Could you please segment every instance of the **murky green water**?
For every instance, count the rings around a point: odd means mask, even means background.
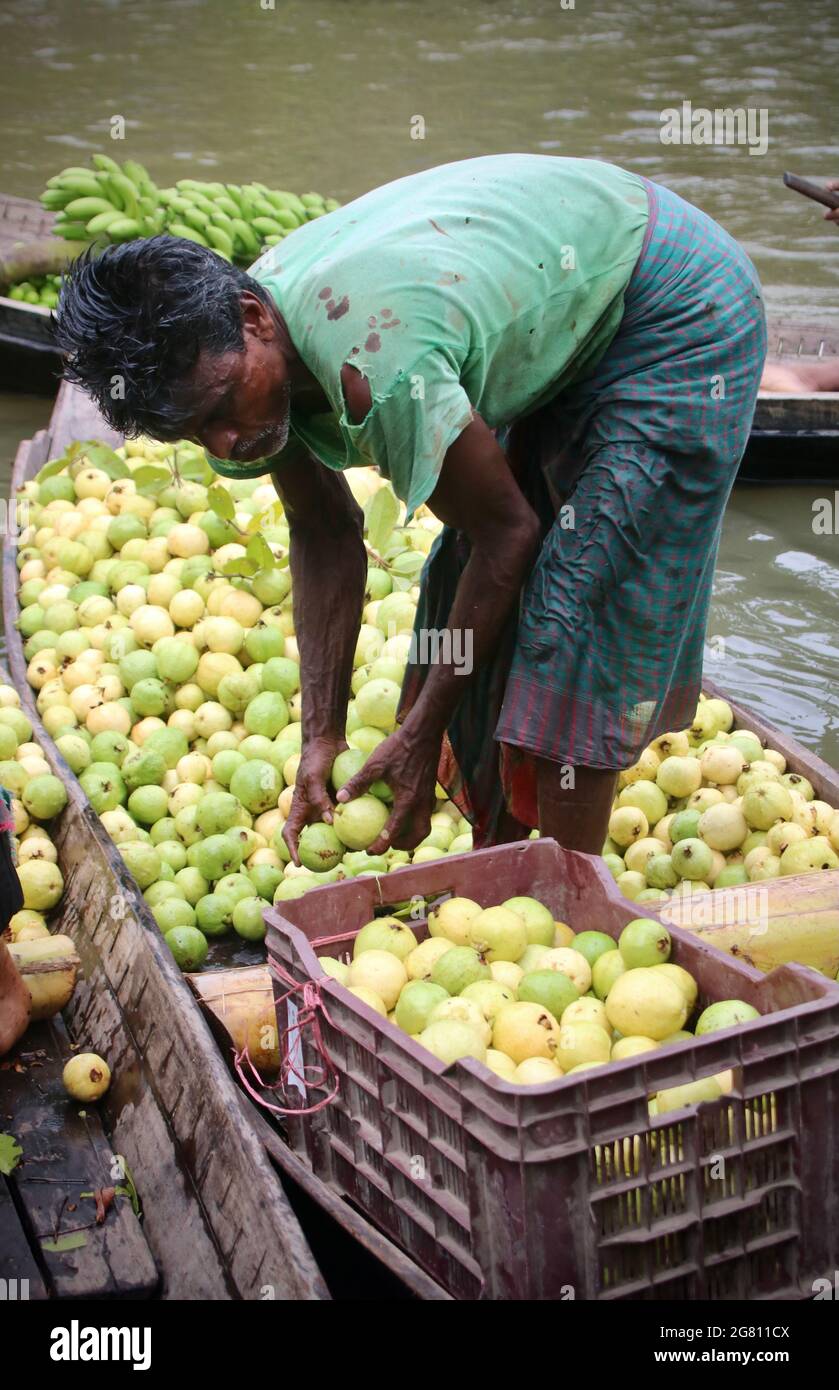
[[[712,0],[627,0],[613,4],[582,0],[566,9],[561,0],[275,0],[139,0],[7,0],[0,15],[3,57],[1,189],[34,197],[50,173],[101,148],[146,162],[161,184],[192,174],[321,191],[346,200],[380,182],[438,163],[493,151],[519,150],[604,157],[661,180],[717,217],[749,249],[763,278],[770,310],[808,319],[839,320],[839,230],[822,221],[819,209],[782,188],[785,168],[818,180],[839,175],[836,124],[839,15],[834,0]],[[710,631],[724,657],[708,665],[718,682],[839,765],[839,536],[813,534],[813,489],[737,489],[727,514]],[[663,145],[660,112],[685,101],[696,107],[747,106],[765,112],[766,154],[752,156],[746,146]],[[19,437],[45,421],[44,402],[0,397],[0,458],[7,461]],[[116,147],[109,130],[113,116],[125,117],[127,139]]]

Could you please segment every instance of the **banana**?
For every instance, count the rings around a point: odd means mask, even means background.
[[[97,153],[91,156],[91,161],[96,169],[111,174],[122,174],[119,164],[112,158],[105,154]]]
[[[112,242],[122,242],[141,237],[144,233],[144,229],[141,223],[135,218],[120,215],[120,217],[110,222],[107,228],[107,235]]]
[[[263,237],[271,235],[278,235],[282,233],[283,229],[280,223],[272,218],[260,216],[251,221],[251,227]]]
[[[112,192],[128,218],[136,218],[138,213],[138,200],[137,191],[132,181],[118,169],[116,173],[110,173],[108,182]]]
[[[324,206],[324,200],[322,196],[316,193],[307,193],[300,196],[300,200],[306,208],[313,207],[319,208]]]
[[[72,201],[72,197],[69,193],[58,188],[53,189],[47,189],[40,197],[40,203],[47,211],[58,211],[64,208],[67,203]]]
[[[198,231],[203,233],[209,224],[210,220],[207,215],[195,206],[191,206],[182,214],[184,223]]]
[[[59,191],[66,193],[69,201],[82,197],[101,197],[103,192],[101,183],[89,172],[86,176],[76,175],[69,178],[63,178],[59,186]]]
[[[47,187],[51,188],[59,186],[66,180],[77,177],[90,178],[94,177],[90,169],[84,166],[69,166],[58,174],[51,177],[47,182]]]
[[[134,184],[140,193],[149,193],[156,192],[156,186],[144,166],[135,160],[127,160],[123,163],[122,171]]]
[[[281,227],[287,230],[293,230],[303,223],[304,215],[299,215],[291,209],[285,209],[279,209],[274,215],[275,221],[279,223]]]
[[[57,223],[53,229],[55,234],[65,240],[78,241],[84,241],[88,239],[88,234],[85,222],[71,222]]]
[[[240,210],[238,205],[228,194],[222,194],[214,197],[213,201],[215,210],[220,210],[230,218],[237,218],[240,214]]]
[[[86,221],[97,214],[114,210],[113,205],[102,197],[80,197],[67,204],[65,208],[66,215],[72,219]]]
[[[259,252],[259,241],[248,223],[242,218],[232,219],[233,230],[245,254],[256,256]]]
[[[213,249],[224,253],[228,258],[232,258],[234,249],[234,243],[232,238],[224,231],[218,227],[211,224],[206,227],[204,234],[207,240]]]
[[[339,208],[341,205],[339,201],[333,198],[329,198],[325,200],[324,205],[326,211],[331,212]]]
[[[112,208],[107,211],[100,212],[92,217],[87,223],[87,233],[91,236],[96,236],[107,229],[111,223],[115,222],[122,219],[123,214],[115,209]]]
[[[171,223],[168,229],[171,235],[192,241],[199,245],[209,248],[208,242],[199,231],[188,225],[181,223]]]

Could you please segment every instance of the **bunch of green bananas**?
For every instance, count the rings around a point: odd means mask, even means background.
[[[129,159],[121,167],[107,155],[92,156],[93,170],[74,165],[49,180],[41,201],[45,208],[58,212],[54,233],[68,240],[117,243],[166,231],[212,249],[228,260],[247,265],[304,222],[334,210],[340,203],[312,192],[299,196],[282,190],[271,190],[261,183],[242,185],[182,179],[172,188],[158,189],[143,166]]]
[[[12,285],[6,292],[7,297],[13,300],[52,309],[57,308],[59,300],[61,277],[55,274],[48,274],[41,276],[35,276]]]
[[[111,242],[120,242],[163,231],[164,215],[160,203],[158,189],[143,166],[129,159],[121,166],[107,154],[94,154],[91,160],[93,169],[72,165],[49,180],[40,201],[44,207],[58,214],[54,228],[55,234],[68,241],[92,241],[104,236]]]

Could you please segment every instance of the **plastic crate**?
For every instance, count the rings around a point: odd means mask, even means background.
[[[536,840],[438,860],[378,878],[359,878],[313,891],[267,912],[269,955],[300,984],[316,979],[330,1020],[321,1016],[323,1039],[340,1078],[338,1096],[318,1113],[287,1118],[290,1143],[320,1178],[362,1211],[454,1296],[465,1299],[730,1299],[808,1296],[812,1281],[839,1265],[839,987],[803,967],[785,964],[766,976],[673,927],[672,959],[690,969],[700,988],[699,1009],[718,998],[743,997],[766,1015],[748,1024],[540,1086],[511,1086],[472,1058],[447,1067],[320,971],[316,954],[344,955],[364,922],[413,896],[467,895],[486,906],[516,894],[533,894],[575,930],[598,929],[616,937],[638,911],[621,896],[599,859],[563,850],[552,840]],[[650,1118],[647,1098],[660,1089],[734,1067],[734,1091],[715,1102]],[[308,1029],[301,1030],[303,1062],[318,1065]],[[313,1104],[317,1090],[304,1099],[290,1086],[286,1105]],[[282,1029],[295,1019],[281,1000],[277,1020]],[[421,940],[426,923],[411,922]],[[290,988],[277,976],[278,996]]]

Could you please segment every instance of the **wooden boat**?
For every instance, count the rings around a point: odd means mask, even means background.
[[[277,1297],[324,1298],[334,1289],[356,1298],[360,1287],[384,1289],[378,1296],[446,1299],[450,1296],[372,1225],[316,1177],[286,1143],[279,1128],[238,1089],[185,982],[173,962],[139,890],[41,722],[27,680],[21,641],[14,624],[18,609],[14,551],[4,556],[3,595],[9,667],[45,755],[67,786],[70,802],[58,827],[57,841],[68,871],[60,928],[75,939],[86,972],[67,1019],[72,1031],[111,1059],[116,1079],[107,1102],[113,1148],[125,1154],[143,1196],[143,1173],[153,1174],[154,1189],[146,1211],[146,1235],[171,1294],[178,1297],[264,1297],[264,1286],[275,1286]],[[792,930],[807,946],[806,962],[834,974],[839,966],[839,872],[768,882],[765,926],[756,938],[753,924],[736,919],[713,922],[699,934],[767,969],[782,959],[803,959],[789,943]],[[80,391],[63,384],[49,428],[21,447],[14,464],[12,492],[74,439],[101,438],[117,442]],[[736,719],[785,755],[791,768],[810,778],[819,797],[839,806],[839,775],[824,762],[742,706],[734,705]],[[364,1285],[359,1283],[359,1261],[364,1261]]]
[[[737,481],[760,483],[835,483],[839,474],[839,392],[817,392],[798,394],[760,392],[749,443]],[[800,323],[793,319],[781,318],[769,321],[768,362],[790,365],[811,364],[833,358],[839,359],[839,325],[823,326]]]
[[[60,375],[60,360],[53,341],[49,310],[38,305],[29,305],[0,294],[0,389],[30,394],[54,395]],[[38,202],[0,194],[0,290],[7,288],[5,267],[17,263],[22,253],[34,253],[48,246],[55,215],[44,210]]]
[[[69,802],[53,829],[67,888],[53,928],[74,938],[84,976],[65,1015],[71,1034],[108,1059],[115,1079],[102,1105],[113,1149],[124,1155],[143,1202],[145,1235],[161,1274],[164,1297],[183,1299],[328,1299],[331,1295],[357,1297],[360,1286],[381,1297],[444,1299],[449,1296],[365,1220],[315,1179],[251,1102],[237,1088],[197,1004],[165,944],[138,887],[42,723],[27,680],[21,640],[14,624],[19,609],[14,549],[7,546],[3,561],[3,599],[8,668],[45,757],[67,788]],[[49,428],[19,448],[13,469],[12,492],[71,441],[94,437],[117,442],[81,391],[62,385]]]

